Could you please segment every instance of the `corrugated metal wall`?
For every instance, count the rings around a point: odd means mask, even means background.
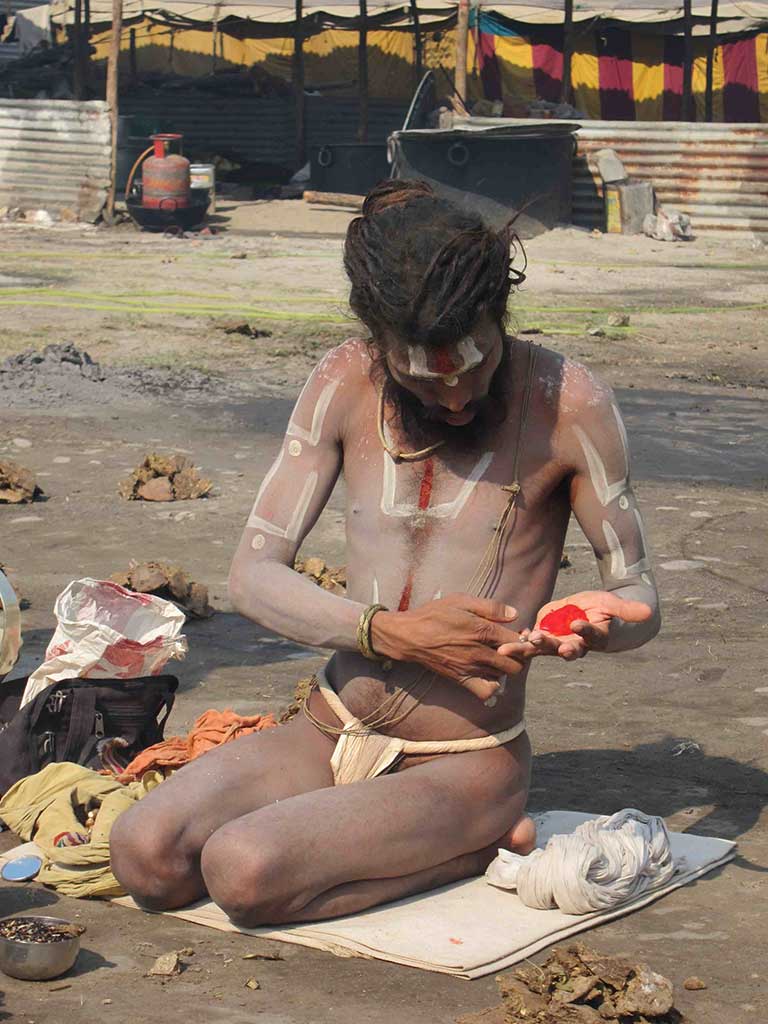
[[[51,212],[70,211],[79,219],[92,222],[97,219],[106,199],[110,169],[110,124],[107,104],[101,101],[17,100],[0,99],[0,206],[47,210]]]
[[[573,220],[579,227],[602,227],[604,222],[603,190],[594,156],[595,151],[606,147],[616,150],[631,178],[652,181],[658,199],[663,206],[680,210],[691,216],[694,231],[768,232],[768,124],[693,124],[678,122],[593,121],[584,124],[577,134],[578,149],[573,166]]]
[[[133,94],[121,98],[120,114],[134,114],[134,124],[131,134],[160,130],[182,132],[185,137],[185,151],[238,156],[242,159],[277,164],[295,169],[295,112],[292,100],[249,97],[222,97],[198,91],[194,92],[169,91],[152,95]],[[306,123],[308,145],[355,142],[358,120],[358,103],[355,99],[307,97]],[[369,142],[383,142],[391,131],[402,126],[407,108],[401,104],[371,100],[369,114]]]

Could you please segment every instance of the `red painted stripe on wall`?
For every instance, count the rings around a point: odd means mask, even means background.
[[[755,36],[723,44],[724,87],[723,92],[724,119],[729,122],[760,122],[759,87]]]

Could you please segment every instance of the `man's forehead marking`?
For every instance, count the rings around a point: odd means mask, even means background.
[[[456,386],[458,376],[471,370],[483,362],[484,356],[479,350],[473,338],[470,336],[459,341],[454,348],[445,347],[433,349],[420,345],[408,346],[409,368],[410,376],[428,379],[442,379],[450,386]]]

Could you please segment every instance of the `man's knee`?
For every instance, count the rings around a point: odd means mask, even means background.
[[[225,825],[212,835],[203,848],[201,859],[201,870],[206,887],[211,898],[237,926],[253,927],[285,921],[309,899],[303,897],[292,865],[288,865],[279,844],[262,835],[256,843],[246,838],[238,827]]]
[[[139,805],[124,812],[115,822],[110,833],[110,858],[112,871],[120,885],[142,906],[150,910],[171,909],[193,899],[188,893],[190,875],[194,872],[193,859],[185,848],[178,828],[169,826],[152,813],[147,812]]]

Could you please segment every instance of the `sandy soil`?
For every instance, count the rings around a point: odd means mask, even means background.
[[[614,385],[628,422],[638,493],[646,514],[664,605],[664,632],[651,646],[620,659],[598,655],[572,666],[541,661],[533,671],[528,714],[536,753],[531,805],[608,812],[630,805],[664,815],[672,827],[737,839],[740,856],[727,868],[587,937],[597,949],[644,958],[676,982],[679,1006],[694,1024],[744,1024],[760,1019],[766,996],[765,874],[768,869],[767,782],[768,687],[765,679],[768,477],[766,454],[768,255],[747,241],[705,238],[683,246],[564,229],[528,242],[528,279],[510,307],[515,328],[587,362]],[[319,654],[267,634],[230,612],[225,587],[229,559],[259,481],[276,449],[298,387],[320,352],[355,331],[345,307],[340,251],[349,214],[288,203],[223,204],[217,237],[170,240],[119,229],[0,229],[0,358],[53,343],[72,342],[102,364],[104,381],[86,381],[77,374],[0,373],[0,455],[20,460],[37,473],[48,500],[28,506],[0,506],[0,561],[11,566],[31,606],[24,614],[25,648],[16,675],[37,664],[51,633],[54,596],[74,577],[109,575],[133,559],[173,559],[210,588],[216,616],[187,626],[191,654],[177,667],[182,686],[169,732],[183,732],[206,707],[232,705],[242,714],[283,709],[297,680],[322,662]],[[36,985],[3,978],[0,1018],[56,1024],[71,1017],[87,1024],[119,1015],[135,1024],[171,1019],[239,1021],[436,1024],[498,1002],[492,977],[468,984],[401,968],[279,946],[280,962],[242,960],[258,943],[96,903],[67,900],[36,886],[1,884],[2,914],[44,906],[89,925],[77,972],[60,981]],[[217,485],[211,499],[171,506],[121,501],[117,483],[151,449],[189,453]],[[342,495],[338,490],[304,550],[343,564]],[[575,526],[566,543],[572,567],[561,572],[560,593],[594,583],[592,554]],[[144,976],[155,955],[192,946],[192,968],[166,982]],[[224,331],[238,321],[272,333],[256,339]],[[706,991],[686,992],[681,981],[694,973],[708,982]],[[629,314],[628,326],[610,326],[615,314]],[[255,974],[261,990],[242,987]]]

